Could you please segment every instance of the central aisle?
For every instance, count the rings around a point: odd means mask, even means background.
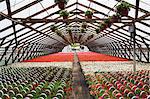
[[[90,96],[88,88],[87,88],[84,76],[82,72],[80,63],[78,57],[76,53],[74,53],[74,59],[73,63],[72,76],[73,76],[72,79],[73,80],[72,84],[73,88],[72,95],[71,99],[91,99]]]

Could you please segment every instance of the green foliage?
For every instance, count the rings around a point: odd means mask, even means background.
[[[104,20],[105,25],[106,24],[110,23],[111,17],[109,17],[109,18]]]
[[[129,3],[125,2],[121,2],[121,4],[120,4],[115,8],[122,10],[122,9],[126,9],[130,10],[131,6],[132,7]]]
[[[69,16],[69,12],[66,11],[68,10],[61,10],[63,11],[59,11],[61,12],[59,13],[61,17],[65,16]]]
[[[66,30],[69,32],[67,33],[72,33],[72,30],[70,29]]]
[[[103,29],[104,29],[105,25],[106,24],[102,23],[99,25],[100,30]]]
[[[84,33],[85,31],[85,29],[83,28],[81,28],[81,33]]]
[[[97,32],[95,33],[99,33],[100,31],[100,29],[98,27],[95,31]]]
[[[88,9],[85,13],[86,17],[88,15],[93,15],[93,12],[89,10]]]
[[[114,14],[113,13],[112,18],[113,16],[116,17],[120,17],[122,16],[118,13]]]
[[[51,25],[51,27],[50,27],[52,31],[58,30],[56,29],[58,28],[54,25]]]

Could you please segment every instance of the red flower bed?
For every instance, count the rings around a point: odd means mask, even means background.
[[[128,59],[121,58],[107,55],[103,54],[96,53],[92,52],[78,52],[78,56],[80,61],[128,61]],[[73,53],[55,53],[57,54],[52,54],[45,56],[38,57],[30,60],[26,60],[22,62],[72,62],[73,60]]]
[[[45,56],[38,57],[30,60],[26,60],[22,62],[72,62],[73,60],[73,53],[55,53],[57,54],[52,54]]]
[[[81,61],[128,61],[128,59],[121,58],[107,55],[98,53],[90,52],[79,52],[78,54],[80,62]]]

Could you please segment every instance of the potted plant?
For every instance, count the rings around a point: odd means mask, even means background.
[[[51,27],[52,32],[55,32],[57,29],[57,27],[53,25]]]
[[[86,18],[88,19],[92,19],[93,12],[89,10],[88,9],[85,13]]]
[[[100,32],[100,29],[98,28],[95,30],[97,34]]]
[[[81,33],[85,33],[85,29],[83,28],[81,28]]]
[[[72,33],[71,29],[69,29],[67,30],[69,34]]]
[[[57,35],[62,37],[63,36],[61,32],[60,31],[56,31],[56,33]]]
[[[131,5],[129,3],[125,2],[121,2],[121,4],[120,4],[116,7],[117,11],[117,13],[118,13],[122,16],[128,16],[128,13],[130,9]]]
[[[85,22],[83,22],[81,27],[85,29],[87,28],[87,23]]]
[[[106,24],[105,23],[101,23],[99,27],[100,31],[100,32],[107,28]]]
[[[104,20],[104,24],[106,25],[106,28],[111,26],[112,22],[111,24],[111,17],[109,17],[109,18]]]
[[[68,10],[64,10],[60,11],[60,16],[64,18],[62,19],[68,19],[69,14],[70,13],[66,11]]]
[[[59,5],[58,6],[62,11],[65,7],[65,6],[69,0],[55,0],[55,3]]]
[[[71,37],[72,37],[72,30],[70,28],[66,30],[68,31],[68,32]]]
[[[120,22],[121,21],[121,17],[119,13],[116,14],[115,13],[112,17],[111,15],[111,22],[113,23]]]

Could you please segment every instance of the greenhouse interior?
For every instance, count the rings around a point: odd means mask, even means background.
[[[0,0],[0,99],[150,99],[150,0]]]

